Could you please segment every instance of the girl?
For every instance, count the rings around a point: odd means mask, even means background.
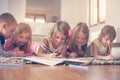
[[[38,56],[47,57],[64,57],[66,53],[66,47],[68,36],[68,32],[70,28],[69,24],[63,21],[60,21],[56,23],[53,27],[50,33],[50,36],[46,38],[44,38],[41,44],[38,53],[39,51]]]
[[[6,51],[11,51],[15,52],[22,51],[24,54],[24,56],[29,56],[33,55],[30,48],[31,46],[32,37],[30,36],[32,36],[32,32],[30,26],[28,24],[24,23],[19,23],[14,33],[13,34],[13,35],[10,39],[6,40],[5,45],[5,47],[4,47]]]
[[[87,46],[87,44],[89,36],[89,30],[87,24],[85,23],[80,22],[80,23],[77,24],[77,25],[73,30],[71,37],[70,36],[69,46],[68,53],[69,51],[68,57],[74,58],[77,57],[82,57],[86,54],[85,53]]]
[[[102,29],[100,34],[98,38],[93,41],[93,54],[95,58],[109,59],[111,59],[112,58],[111,53],[111,47],[112,43],[116,36],[116,32],[113,26],[107,25],[105,25]]]

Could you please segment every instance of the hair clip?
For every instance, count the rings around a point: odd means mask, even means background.
[[[68,36],[71,36],[72,34],[72,29],[69,29],[68,32]]]

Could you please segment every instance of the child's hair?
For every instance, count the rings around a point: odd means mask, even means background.
[[[102,37],[107,36],[105,35],[109,35],[109,39],[112,40],[114,40],[116,36],[116,32],[114,26],[109,25],[105,25],[102,29],[100,35]]]
[[[13,24],[17,25],[17,22],[13,15],[9,13],[4,13],[0,15],[0,23],[4,21],[5,22],[9,25]]]
[[[87,24],[85,23],[80,22],[80,24],[79,22],[73,30],[72,33],[70,40],[70,45],[69,46],[72,51],[76,51],[75,38],[78,33],[79,32],[83,32],[86,36],[86,40],[88,43],[89,35],[89,30]],[[85,51],[87,46],[87,42],[86,44],[82,46],[82,50]]]
[[[53,27],[50,32],[50,37],[53,37],[55,35],[56,31],[58,31],[65,35],[67,40],[69,36],[68,33],[70,29],[70,27],[68,23],[63,21],[60,21],[56,23]]]
[[[16,29],[13,34],[12,39],[12,44],[10,46],[11,49],[15,48],[17,46],[15,45],[16,37],[20,34],[29,32],[30,34],[30,38],[26,45],[22,46],[21,50],[27,52],[31,51],[30,50],[30,49],[32,42],[32,33],[30,25],[26,23],[19,23]]]

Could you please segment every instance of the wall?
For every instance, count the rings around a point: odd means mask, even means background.
[[[0,0],[0,14],[5,13],[3,12],[8,12],[8,0]]]
[[[107,12],[106,23],[109,24],[113,25],[117,27],[120,27],[120,0],[106,0],[107,2],[107,10],[106,8]]]
[[[83,21],[81,22],[86,22],[88,24],[89,19],[88,14],[89,16],[89,7],[88,9],[89,5],[89,0],[62,0],[61,3],[61,20],[64,20],[68,22],[73,29],[74,27],[78,22]],[[100,24],[96,26],[88,28],[90,29],[90,36],[89,40],[90,42],[94,40],[96,37],[97,39],[99,32],[100,34],[101,29],[104,25],[109,24],[115,26],[117,34],[116,40],[114,41],[119,42],[120,42],[120,37],[119,39],[120,33],[119,35],[120,31],[119,33],[120,27],[120,7],[119,3],[120,5],[120,0],[105,0],[107,1],[106,4],[106,22],[104,24]]]
[[[61,20],[67,21],[70,25],[72,28],[79,22],[82,21],[83,22],[87,22],[87,0],[61,0]]]
[[[68,22],[73,29],[74,27],[77,23],[81,21],[84,22],[88,23],[89,18],[88,17],[88,1],[90,0],[61,0],[61,20],[64,20]],[[117,32],[117,36],[116,41],[119,42],[120,42],[120,37],[119,39],[120,33],[119,35],[120,31],[119,33],[120,27],[120,8],[119,10],[120,6],[120,0],[105,0],[107,1],[106,4],[107,2],[106,11],[107,9],[106,14],[106,23],[104,24],[98,25],[99,26],[90,27],[90,41],[94,40],[98,35],[102,27],[106,24],[109,24],[115,26]],[[25,14],[25,6],[26,0],[0,0],[0,13],[8,11],[9,12],[13,13],[15,16],[18,22],[23,21]],[[37,34],[38,33],[39,35],[39,31],[34,30],[37,28],[32,27],[35,29],[33,29],[33,33]],[[38,30],[43,30],[41,26],[40,28],[37,29]],[[46,34],[47,32],[48,31],[44,31],[43,34]],[[47,27],[46,26],[44,30],[46,30]],[[51,24],[50,25],[51,27]]]
[[[8,12],[14,15],[14,16],[18,22],[22,22],[21,21],[23,22],[25,15],[26,4],[26,0],[0,0],[0,13]]]
[[[19,22],[23,22],[25,17],[25,13],[26,5],[26,0],[8,0],[8,4],[9,2],[8,7],[8,11],[13,14],[16,18],[17,21]]]
[[[103,24],[93,27],[90,28],[90,32],[91,34],[90,39],[91,41],[95,39],[99,33],[102,27],[107,24],[115,26],[116,32],[117,32],[117,36],[115,40],[113,41],[116,42],[120,42],[120,8],[119,10],[120,6],[120,0],[106,0],[106,20],[105,24]]]

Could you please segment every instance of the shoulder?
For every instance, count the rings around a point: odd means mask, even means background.
[[[100,39],[98,39],[100,38],[96,39],[93,43],[94,48],[97,47],[98,49],[102,49],[104,47]]]
[[[10,38],[6,40],[5,39],[5,44],[13,42],[12,41],[12,39]]]
[[[6,40],[5,41],[11,42],[13,40],[10,38]]]
[[[100,45],[101,43],[99,39],[100,38],[98,38],[94,40],[93,43],[93,44]]]

